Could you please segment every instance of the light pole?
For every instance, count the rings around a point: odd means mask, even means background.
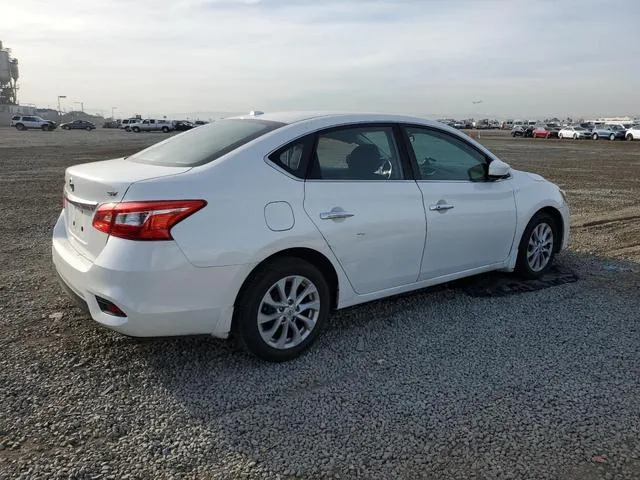
[[[83,102],[74,102],[74,104],[77,104],[81,105],[81,112],[84,113],[84,111]]]
[[[114,111],[118,108],[116,107],[111,107],[111,119],[113,122],[114,118]]]
[[[65,99],[68,98],[64,95],[58,95],[57,99],[58,105],[58,116],[60,121],[61,115],[61,110],[60,101],[61,99]]]

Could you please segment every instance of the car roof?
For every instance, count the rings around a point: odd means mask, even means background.
[[[418,122],[422,124],[431,124],[441,126],[439,122],[420,117],[370,112],[321,111],[284,111],[282,112],[276,112],[264,113],[253,115],[250,114],[230,117],[236,119],[259,119],[284,123],[291,124],[322,117],[329,120],[333,119],[341,121],[353,122],[382,121],[411,123]]]

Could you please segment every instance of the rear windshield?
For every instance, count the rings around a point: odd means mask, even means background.
[[[283,123],[256,119],[222,119],[206,125],[200,126],[156,144],[127,158],[132,161],[157,165],[172,166],[187,166],[191,167],[206,164],[263,135],[284,125]]]

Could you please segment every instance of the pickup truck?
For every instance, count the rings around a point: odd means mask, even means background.
[[[140,132],[148,132],[161,131],[167,133],[174,130],[174,126],[172,122],[168,120],[144,119],[134,123],[130,123],[129,126],[130,130],[137,133]]]

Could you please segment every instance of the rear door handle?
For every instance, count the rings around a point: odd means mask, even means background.
[[[320,213],[320,218],[324,220],[329,220],[342,219],[349,218],[354,216],[354,214],[341,210],[332,210],[332,211]]]
[[[442,211],[449,210],[454,208],[454,205],[443,203],[437,203],[439,204],[430,205],[429,210],[434,211]]]

